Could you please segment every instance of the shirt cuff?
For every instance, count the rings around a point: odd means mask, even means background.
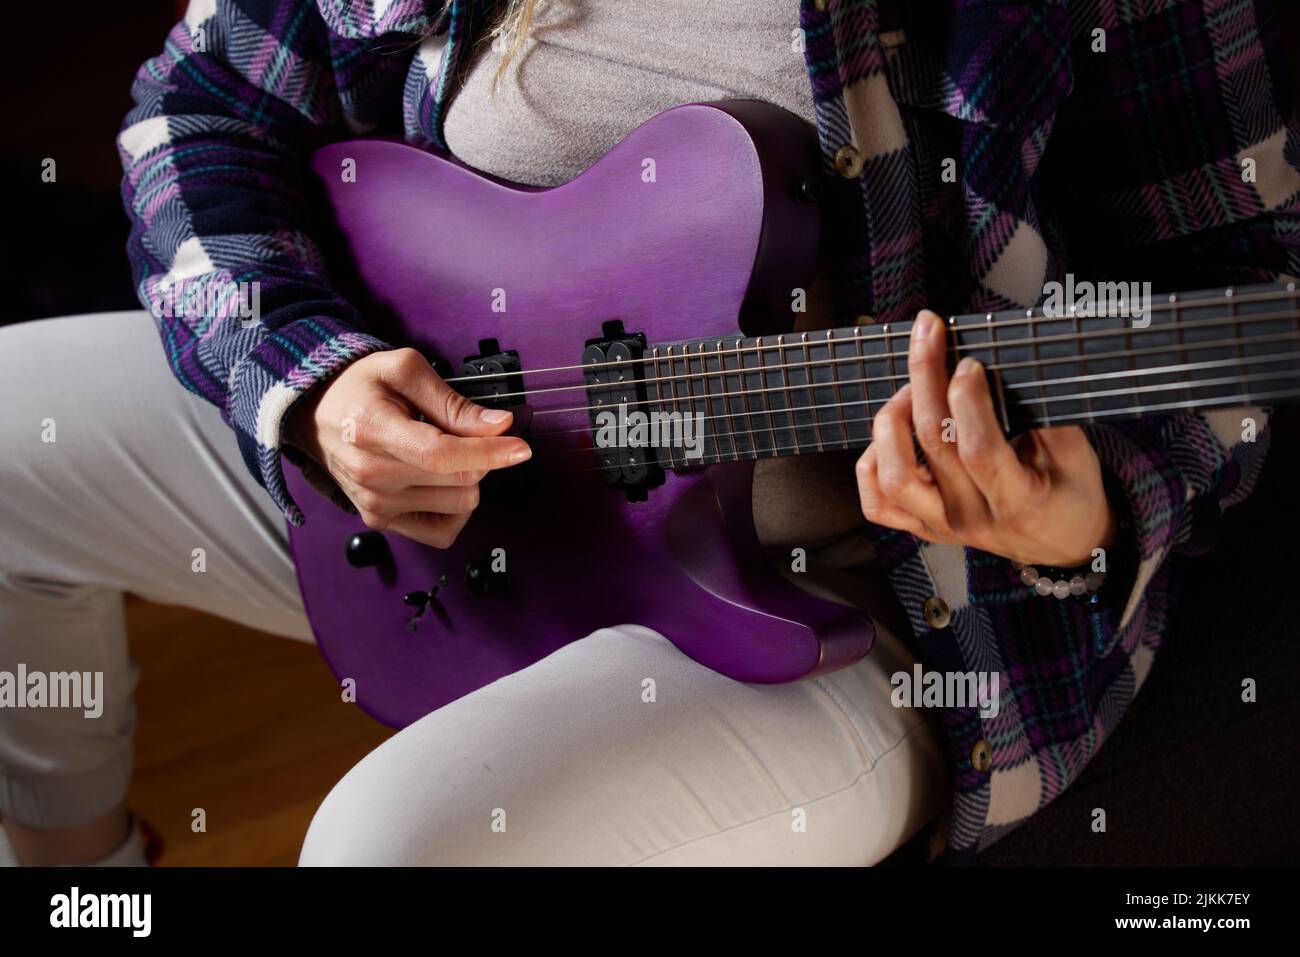
[[[1159,443],[1148,434],[1132,434],[1123,425],[1085,426],[1085,431],[1099,458],[1114,505],[1125,512],[1128,526],[1123,533],[1125,537],[1108,556],[1107,572],[1118,579],[1112,592],[1124,591],[1123,601],[1113,592],[1107,600],[1116,610],[1119,631],[1127,627],[1140,605],[1146,589],[1172,550],[1187,505],[1189,490],[1179,469]]]
[[[358,331],[341,320],[330,318],[307,318],[294,321],[269,333],[232,371],[230,396],[226,416],[233,426],[246,466],[279,506],[290,523],[298,527],[305,521],[301,510],[288,493],[282,466],[282,434],[285,419],[295,403],[313,388],[331,378],[352,362],[369,354],[393,348],[383,341]]]

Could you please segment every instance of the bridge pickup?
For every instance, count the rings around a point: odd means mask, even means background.
[[[486,339],[479,342],[480,354],[466,357],[458,374],[463,381],[458,384],[458,391],[482,406],[505,409],[524,404],[522,370],[518,354],[512,350],[502,350],[496,339]]]
[[[624,489],[630,502],[646,500],[648,489],[664,484],[664,472],[654,446],[646,441],[647,431],[641,423],[649,414],[643,358],[646,342],[643,334],[625,332],[620,320],[603,323],[603,337],[586,341],[583,354],[584,378],[587,388],[589,417],[592,425],[594,450],[607,486]]]

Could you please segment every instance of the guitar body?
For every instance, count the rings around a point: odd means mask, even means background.
[[[339,680],[352,679],[362,710],[397,728],[605,626],[636,622],[657,630],[702,664],[742,681],[782,682],[841,667],[867,654],[874,636],[870,619],[854,609],[816,599],[782,578],[759,547],[752,520],[752,462],[667,472],[640,502],[607,483],[597,464],[581,370],[584,348],[611,319],[653,343],[787,331],[792,289],[808,285],[818,252],[819,210],[798,189],[815,179],[816,151],[806,127],[791,115],[756,102],[733,102],[676,107],[641,126],[577,180],[550,190],[526,189],[491,180],[447,159],[392,141],[356,141],[328,146],[314,159],[337,225],[339,279],[385,339],[449,363],[454,378],[464,358],[508,351],[518,356],[528,409],[516,408],[516,423],[535,451],[519,476],[484,486],[483,502],[451,549],[440,551],[388,534],[384,559],[358,569],[344,556],[348,540],[366,528],[315,491],[289,466],[289,489],[308,517],[304,527],[289,530],[301,591],[320,648]],[[403,596],[433,589],[434,600],[420,617]],[[355,160],[355,182],[340,176],[345,159]]]

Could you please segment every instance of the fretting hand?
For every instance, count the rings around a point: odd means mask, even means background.
[[[1099,460],[1082,430],[1074,426],[1034,430],[1008,442],[998,422],[983,366],[971,357],[961,359],[950,380],[945,365],[946,332],[942,318],[927,309],[919,314],[911,335],[908,358],[910,383],[893,396],[874,418],[872,443],[858,461],[856,471],[862,509],[869,522],[909,532],[927,541],[960,543],[1022,562],[1073,568],[1091,560],[1093,549],[1110,547],[1116,535],[1115,515],[1105,493]],[[914,448],[913,433],[924,452],[926,464],[919,464]]]

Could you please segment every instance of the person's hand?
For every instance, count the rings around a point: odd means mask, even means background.
[[[415,349],[402,349],[371,354],[350,364],[340,374],[296,403],[285,425],[285,439],[323,465],[353,503],[368,528],[397,533],[435,548],[451,546],[479,501],[479,483],[489,471],[522,463],[532,454],[523,439],[500,435],[509,428],[512,413],[480,407],[450,388]]]
[[[1093,549],[1110,547],[1115,537],[1115,517],[1104,490],[1100,462],[1082,430],[1076,426],[1034,430],[1008,442],[997,419],[983,366],[971,357],[960,360],[950,381],[945,366],[946,329],[940,316],[925,309],[914,324],[908,353],[909,384],[897,392],[874,418],[872,442],[857,463],[856,472],[863,514],[872,523],[909,532],[928,541],[960,543],[1029,564],[1035,563],[1064,568],[1079,566],[1091,561]],[[912,436],[916,435],[927,462],[919,465]]]

